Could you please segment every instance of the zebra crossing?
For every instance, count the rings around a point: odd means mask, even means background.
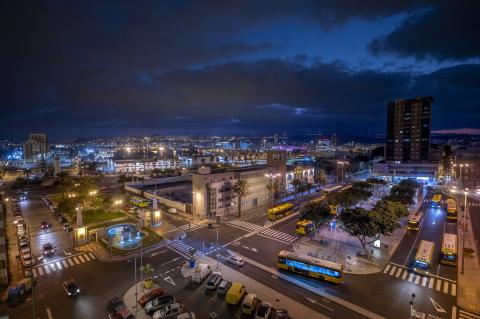
[[[175,240],[177,241],[172,241],[167,247],[175,252],[188,259],[191,257],[191,253],[190,253],[194,248],[180,241]],[[196,251],[193,256],[195,258],[201,255],[201,252],[197,251]]]
[[[262,226],[248,222],[239,220],[235,220],[227,222],[227,224],[234,227],[239,228],[246,231],[254,231],[259,229],[263,227],[264,226]]]
[[[469,202],[468,205],[474,207],[480,207],[480,203],[473,202]]]
[[[424,276],[410,271],[409,269],[399,265],[391,263],[388,263],[383,272],[383,273],[390,276],[398,278],[398,279],[408,281],[416,285],[435,290],[442,293],[453,296],[457,296],[457,288],[456,281],[446,279],[434,276]]]
[[[461,309],[459,309],[458,316],[459,314],[458,318],[463,319],[480,319],[480,315],[475,314],[465,311]]]
[[[296,236],[292,235],[282,232],[269,228],[259,233],[259,235],[263,236],[264,237],[268,237],[272,239],[275,239],[286,242],[286,243],[290,243],[294,242],[297,238]]]
[[[185,224],[177,227],[187,232],[191,231],[205,227],[201,224],[198,224],[190,223],[191,224]]]
[[[259,233],[257,235],[268,238],[288,244],[294,242],[297,238],[296,236],[285,233],[271,228],[267,228]],[[235,220],[227,223],[229,225],[247,231],[255,231],[261,229],[263,226],[239,220]]]
[[[85,263],[96,259],[93,253],[83,253],[60,259],[35,266],[31,269],[35,278],[38,277],[55,273],[55,272],[60,271],[67,268],[76,266],[82,263]]]

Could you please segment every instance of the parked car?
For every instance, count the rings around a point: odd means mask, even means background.
[[[18,239],[18,243],[19,241],[20,245],[26,244],[28,245],[29,243],[28,238],[25,236],[19,236]]]
[[[288,319],[290,318],[287,310],[285,309],[278,309],[274,312],[276,313],[276,318],[279,319]]]
[[[45,221],[42,221],[41,226],[42,229],[47,229],[53,226],[52,225],[52,224]]]
[[[160,297],[166,294],[166,290],[162,288],[156,288],[145,294],[140,298],[139,303],[143,308],[145,306],[147,302],[151,301],[156,298]]]
[[[206,288],[210,290],[215,290],[220,283],[222,279],[222,275],[221,272],[216,271],[212,273],[209,278],[206,285]]]
[[[27,254],[31,255],[30,254],[30,248],[28,244],[22,244],[24,245],[20,245],[20,251],[22,255]]]
[[[80,289],[73,278],[63,282],[63,287],[68,296],[71,296],[76,295],[80,293]]]
[[[26,255],[24,256],[26,257],[22,257],[22,264],[24,268],[27,268],[32,266],[35,265],[35,259],[30,257],[30,254]]]
[[[24,220],[23,216],[19,214],[20,215],[16,215],[14,218],[14,221],[13,222],[15,225],[21,223],[25,222],[24,221]]]
[[[255,319],[265,319],[269,318],[271,311],[272,308],[270,303],[266,302],[261,302],[257,309],[255,316]]]
[[[232,283],[230,282],[232,281],[226,280],[225,279],[221,281],[217,289],[217,294],[220,295],[225,295]]]
[[[228,290],[225,296],[225,300],[228,304],[237,305],[238,305],[241,300],[245,294],[246,292],[245,286],[242,284],[237,282],[233,282],[231,286]]]
[[[54,255],[54,248],[51,243],[45,243],[43,246],[43,254],[45,257],[49,257]]]
[[[170,304],[163,308],[163,309],[156,311],[153,315],[153,319],[161,319],[176,318],[179,314],[183,313],[183,308],[184,308],[183,304],[177,302],[177,303]]]
[[[134,319],[134,317],[130,312],[124,303],[120,298],[115,296],[108,301],[107,306],[107,310],[109,313],[109,318],[114,319]]]
[[[246,295],[242,303],[241,308],[243,314],[252,315],[255,310],[256,307],[258,302],[258,299],[256,295],[252,293],[250,293]]]
[[[65,232],[66,231],[70,228],[70,224],[68,222],[64,222],[63,224],[63,228]]]
[[[232,255],[227,258],[227,262],[237,266],[243,266],[244,264],[244,259],[239,256],[235,255]]]
[[[160,310],[166,306],[175,302],[175,297],[171,295],[165,295],[148,302],[145,306],[145,313],[149,315],[153,315],[156,311]]]
[[[201,284],[206,277],[212,272],[210,265],[206,264],[199,264],[194,270],[194,271],[191,278],[192,283],[199,284]]]

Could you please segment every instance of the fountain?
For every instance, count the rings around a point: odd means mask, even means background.
[[[138,230],[134,224],[119,224],[111,226],[107,229],[107,237],[109,244],[116,248],[125,250],[132,249],[139,247],[142,239],[147,235]]]

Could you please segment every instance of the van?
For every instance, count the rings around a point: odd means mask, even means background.
[[[201,284],[205,278],[209,276],[212,271],[210,265],[206,264],[199,264],[194,270],[193,274],[192,275],[192,283],[199,284]]]
[[[242,313],[245,314],[251,315],[254,311],[258,302],[257,296],[255,294],[251,293],[250,293],[246,295],[241,306]]]
[[[237,305],[239,303],[246,292],[245,287],[243,284],[237,282],[233,282],[230,288],[227,292],[225,298],[225,299],[228,304]]]

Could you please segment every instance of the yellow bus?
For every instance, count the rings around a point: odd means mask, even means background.
[[[440,207],[440,206],[442,199],[442,195],[440,194],[435,194],[432,198],[430,207],[436,208]]]
[[[457,236],[458,235],[454,234],[445,233],[443,236],[442,245],[440,255],[440,263],[448,265],[457,266]]]
[[[147,199],[135,196],[131,196],[129,201],[130,203],[131,204],[135,206],[145,208],[143,207],[148,207],[150,203],[151,202]]]
[[[327,281],[338,284],[343,282],[343,265],[339,263],[319,259],[307,256],[303,256],[292,252],[281,250],[278,255],[278,269],[284,270]]]
[[[458,216],[457,209],[457,203],[455,199],[451,198],[450,198],[446,200],[447,210],[447,220],[453,220],[453,221],[457,220],[457,214]]]
[[[432,260],[434,248],[434,243],[426,240],[421,240],[420,244],[417,251],[415,258],[413,271],[424,275],[428,275]]]
[[[423,214],[422,212],[418,212],[408,219],[407,230],[419,230],[423,219]]]
[[[294,205],[290,203],[285,203],[278,206],[269,209],[267,213],[267,219],[271,221],[275,221],[280,219],[293,213],[293,209]]]
[[[299,220],[296,224],[296,233],[300,235],[307,235],[315,231],[315,225],[313,221],[311,220]]]

